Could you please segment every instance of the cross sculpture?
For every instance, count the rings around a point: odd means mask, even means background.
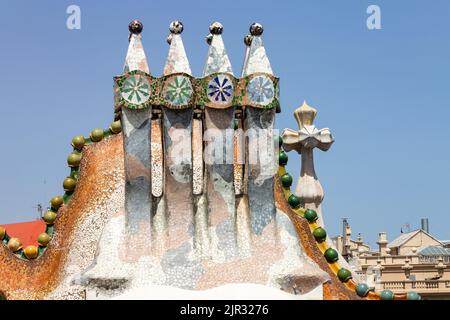
[[[315,173],[313,155],[313,149],[316,147],[323,151],[327,151],[331,146],[334,140],[330,131],[328,128],[320,129],[316,128],[313,123],[317,113],[316,109],[309,106],[305,101],[302,106],[298,108],[294,111],[294,115],[299,125],[300,130],[296,131],[291,129],[285,129],[282,134],[283,142],[283,148],[287,151],[296,150],[301,156],[301,174],[294,194],[299,197],[301,202],[305,205],[305,208],[315,210],[319,216],[319,224],[323,226],[323,222],[320,205],[324,196],[323,188]]]

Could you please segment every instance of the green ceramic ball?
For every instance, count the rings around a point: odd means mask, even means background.
[[[393,300],[394,296],[394,293],[390,290],[384,290],[382,291],[381,291],[380,295],[380,299],[383,300]]]
[[[40,234],[39,235],[37,239],[38,243],[42,246],[47,246],[51,239],[51,237],[45,232],[44,232]]]
[[[64,202],[62,197],[60,196],[54,196],[50,201],[51,207],[56,210],[59,209]]]
[[[356,286],[355,290],[358,296],[362,297],[366,297],[370,291],[368,285],[364,283],[361,283]]]
[[[75,189],[76,185],[76,181],[72,178],[68,177],[63,181],[63,187],[66,192],[71,192]]]
[[[72,139],[72,143],[71,143],[74,148],[80,151],[81,151],[85,144],[85,140],[83,136],[81,135],[77,136],[76,136]]]
[[[104,136],[104,134],[103,129],[101,129],[97,128],[97,129],[92,130],[90,134],[90,137],[93,142],[98,142],[102,140]]]
[[[16,252],[22,249],[22,244],[20,240],[20,239],[14,237],[9,239],[7,246],[12,252]]]
[[[345,282],[349,281],[352,277],[351,273],[348,269],[342,268],[338,271],[337,275],[339,279],[341,282]]]
[[[38,257],[38,247],[34,245],[30,245],[26,247],[25,248],[23,251],[24,255],[29,259],[34,259]]]
[[[281,178],[281,180],[283,187],[289,188],[292,184],[293,180],[292,176],[289,174],[288,173],[284,174]]]
[[[44,214],[43,219],[47,224],[53,224],[56,219],[57,215],[54,211],[48,211]]]
[[[413,291],[407,293],[407,300],[421,300],[421,296],[417,293]]]
[[[118,121],[113,121],[115,122],[111,123],[110,128],[111,132],[115,134],[120,133],[122,129],[121,127],[121,123],[119,119]]]
[[[81,155],[77,153],[72,153],[68,156],[67,161],[68,165],[71,167],[78,167],[80,163],[81,159]]]
[[[336,250],[332,248],[328,248],[324,253],[325,259],[326,257],[327,262],[332,263],[338,261],[339,257],[339,256]]]
[[[286,165],[288,161],[288,157],[286,153],[284,151],[280,151],[279,154],[279,165],[284,166]]]
[[[315,222],[318,218],[318,216],[315,210],[311,209],[307,209],[304,214],[304,216],[310,223]]]
[[[300,201],[299,197],[298,197],[293,194],[289,196],[288,201],[289,205],[293,208],[298,208],[300,205]]]
[[[326,239],[327,235],[326,230],[320,226],[313,231],[313,235],[318,242],[322,242]]]

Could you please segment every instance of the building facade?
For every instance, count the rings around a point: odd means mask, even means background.
[[[373,250],[364,242],[360,233],[355,240],[351,239],[351,231],[349,226],[344,226],[344,234],[333,238],[333,242],[338,250],[351,264],[354,272],[358,274],[361,282],[365,282],[375,290],[390,290],[396,293],[404,293],[412,290],[418,293],[425,299],[450,299],[450,250],[448,241],[441,241],[432,236],[428,231],[428,222],[422,224],[422,228],[401,234],[393,240],[389,241],[385,232],[380,232],[377,240],[378,250]]]

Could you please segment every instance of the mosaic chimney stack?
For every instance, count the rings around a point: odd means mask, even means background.
[[[278,142],[273,131],[275,111],[278,104],[278,79],[274,76],[261,39],[263,28],[258,22],[251,25],[250,34],[245,39],[246,55],[240,79],[234,76],[222,37],[224,27],[218,22],[211,23],[207,37],[208,51],[202,78],[193,78],[181,36],[184,26],[179,20],[170,23],[168,39],[169,50],[162,78],[151,77],[141,42],[142,23],[135,21],[130,26],[130,43],[123,75],[115,77],[116,109],[121,113],[124,136],[125,195],[124,218],[114,217],[107,224],[100,240],[97,259],[83,274],[82,278],[91,291],[98,292],[101,285],[110,287],[141,286],[145,283],[170,285],[175,287],[194,289],[209,288],[231,282],[261,283],[293,292],[304,285],[298,279],[308,277],[308,291],[320,285],[328,278],[312,261],[301,253],[294,227],[285,214],[277,211],[275,204],[274,184],[277,165]],[[226,265],[235,265],[233,273],[220,271]],[[258,265],[259,272],[248,268],[252,265]],[[111,234],[122,235],[112,240]]]
[[[263,27],[258,23],[253,23],[250,27],[251,41],[242,74],[245,77],[250,77],[244,99],[244,129],[247,135],[246,158],[247,184],[246,188],[248,196],[252,232],[257,235],[274,219],[276,210],[274,202],[265,201],[265,199],[274,197],[274,177],[276,170],[276,156],[275,143],[273,129],[275,113],[275,100],[278,105],[278,79],[274,77],[262,40]],[[258,108],[254,108],[254,103],[258,104]]]
[[[207,92],[208,101],[204,109],[205,137],[205,155],[210,155],[205,160],[205,187],[206,198],[208,203],[207,210],[209,214],[209,232],[213,259],[218,260],[226,259],[226,256],[233,256],[237,254],[237,231],[235,202],[233,153],[234,141],[234,119],[235,109],[233,102],[235,83],[232,68],[222,38],[223,27],[219,22],[215,22],[210,25],[209,29],[211,36],[207,58],[202,77],[208,77]]]
[[[163,73],[165,79],[160,96],[164,103],[162,107],[164,148],[163,152],[164,160],[165,183],[164,188],[166,207],[168,246],[174,248],[191,239],[194,217],[192,180],[193,182],[192,149],[193,101],[194,91],[190,66],[184,47],[181,35],[185,26],[179,21],[174,21],[169,25],[170,37],[169,51]],[[189,241],[190,251],[193,244]]]
[[[150,134],[152,108],[133,110],[126,108],[120,108],[124,138],[125,166],[125,198],[126,226],[129,236],[142,239],[136,243],[143,243],[143,239],[150,238],[151,232],[150,216],[151,208],[151,168],[150,149],[151,145]],[[124,68],[125,73],[137,71],[150,74],[150,72],[141,39],[143,27],[142,23],[135,20],[129,24],[130,35],[129,40],[129,45]],[[121,89],[121,98],[136,104],[146,102],[150,98],[151,90],[149,81],[140,74],[134,74],[125,80]]]

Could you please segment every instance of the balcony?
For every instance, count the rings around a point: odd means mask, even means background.
[[[415,291],[421,294],[423,293],[450,294],[450,280],[428,280],[412,281],[406,280],[408,281],[381,281],[381,290],[391,290],[396,293],[402,293],[410,291]]]

